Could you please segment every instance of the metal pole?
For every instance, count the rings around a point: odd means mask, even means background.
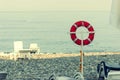
[[[83,50],[83,34],[81,34],[81,38],[82,38],[81,42],[81,46],[80,55],[80,71],[82,74],[83,76],[83,53],[84,55]]]

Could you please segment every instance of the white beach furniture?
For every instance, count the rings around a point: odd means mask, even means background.
[[[23,42],[21,41],[14,41],[14,52],[19,52],[19,50],[23,50]]]
[[[72,77],[62,76],[58,76],[54,75],[54,74],[50,76],[48,80],[84,80],[84,78],[80,72],[78,72]]]
[[[31,52],[32,53],[40,53],[40,48],[39,48],[37,43],[32,43],[31,42],[29,50],[30,48]]]
[[[114,63],[110,64],[107,64],[103,61],[102,61],[97,65],[98,79],[99,80],[120,80],[120,65],[118,64],[114,64],[116,63],[112,64]]]
[[[23,49],[23,42],[21,41],[14,41],[14,52],[12,53],[11,54],[10,58],[15,60],[20,59],[30,59],[31,58],[31,54],[41,53],[40,52],[40,48],[39,48],[37,43],[31,43],[29,49]]]

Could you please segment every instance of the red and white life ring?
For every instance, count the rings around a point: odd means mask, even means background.
[[[84,45],[82,46],[90,44],[93,40],[94,38],[94,33],[95,35],[94,30],[94,29],[92,25],[89,25],[91,24],[85,21],[79,21],[75,23],[74,23],[71,28],[70,31],[70,35],[72,40],[78,45]],[[77,38],[76,33],[77,28],[79,28],[80,27],[84,27],[88,29],[89,33],[89,35],[87,39],[82,40]]]

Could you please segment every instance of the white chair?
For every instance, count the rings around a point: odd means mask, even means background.
[[[40,48],[39,48],[37,43],[32,43],[31,42],[30,47],[29,49],[34,53],[39,53],[40,52]]]
[[[21,41],[14,41],[14,52],[19,52],[19,50],[23,50],[23,42]]]

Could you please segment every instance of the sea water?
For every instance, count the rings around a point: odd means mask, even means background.
[[[69,32],[72,25],[77,21],[78,21],[82,20],[87,21],[94,27],[95,33],[95,37],[91,44],[88,45],[83,47],[83,50],[86,52],[97,52],[106,51],[104,52],[110,51],[117,52],[115,51],[120,51],[120,30],[117,28],[111,25],[109,20],[110,14],[110,12],[102,11],[26,11],[22,12],[22,11],[17,12],[13,11],[9,12],[10,11],[6,12],[0,12],[0,51],[3,51],[8,52],[13,51],[13,42],[16,41],[23,41],[24,45],[24,48],[27,49],[29,48],[30,43],[36,43],[39,45],[41,52],[48,53],[61,53],[59,52],[68,53],[77,53],[81,50],[81,46],[75,44],[70,38],[70,34]]]

